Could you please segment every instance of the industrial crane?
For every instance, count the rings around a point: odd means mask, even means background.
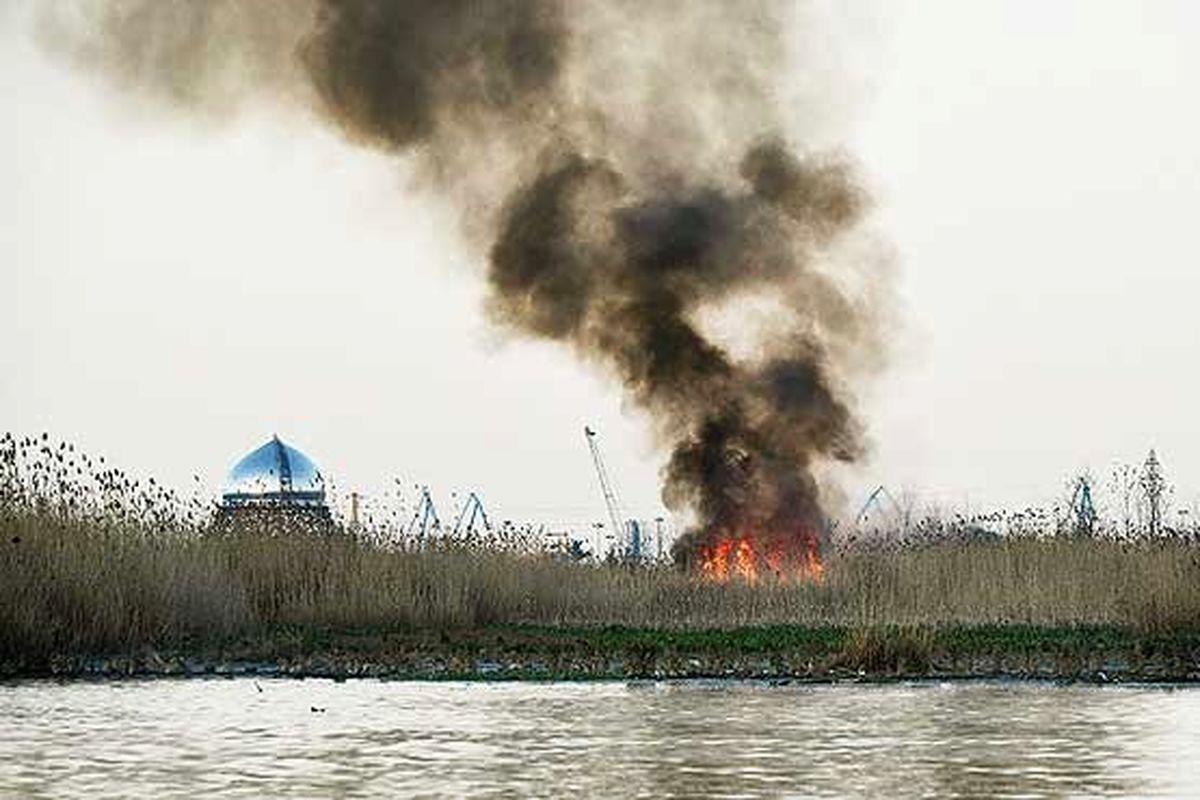
[[[473,533],[477,516],[481,519],[485,530],[490,533],[493,528],[481,500],[473,490],[469,495],[457,518],[452,532],[457,536],[463,529],[468,536]],[[464,518],[466,522],[465,530],[463,526]]]
[[[416,531],[418,544],[424,545],[427,534],[431,530],[441,530],[441,525],[428,486],[423,486],[421,490],[421,500],[408,527],[409,532]]]
[[[1076,480],[1071,501],[1071,507],[1075,517],[1075,535],[1091,537],[1095,532],[1098,515],[1092,497],[1090,475],[1079,475]]]
[[[884,485],[879,485],[869,496],[861,508],[855,519],[855,524],[861,525],[868,519],[868,513],[873,506],[882,510],[881,497],[888,501],[894,513],[900,514],[900,506],[889,492]]]
[[[613,530],[619,544],[625,552],[625,557],[640,558],[640,536],[627,549],[625,544],[626,527],[623,522],[625,518],[616,489],[608,474],[597,440],[597,432],[585,425],[584,431],[600,484]]]

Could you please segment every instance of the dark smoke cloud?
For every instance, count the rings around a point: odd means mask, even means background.
[[[385,149],[402,149],[437,138],[448,126],[477,125],[476,135],[486,134],[486,124],[510,125],[536,109],[550,107],[567,45],[567,32],[561,4],[547,0],[331,0],[321,3],[312,28],[299,52],[326,110],[350,137]]]
[[[682,538],[676,553],[684,563],[715,537],[736,533],[784,543],[814,535],[824,521],[819,469],[831,461],[853,461],[864,455],[863,430],[853,414],[849,384],[881,359],[880,299],[887,299],[886,278],[837,256],[859,227],[869,202],[846,158],[801,152],[787,144],[779,98],[789,6],[779,2],[569,2],[565,0],[278,0],[194,3],[184,0],[89,0],[47,19],[43,29],[57,49],[120,80],[185,107],[226,109],[285,97],[313,110],[357,143],[412,156],[427,166],[436,186],[470,211],[470,227],[485,232],[491,316],[510,330],[562,342],[617,375],[635,402],[650,413],[670,454],[663,476],[666,503],[695,513],[696,528]],[[739,303],[751,297],[775,301],[772,325],[745,355],[708,329],[703,320],[715,307],[739,324]]]

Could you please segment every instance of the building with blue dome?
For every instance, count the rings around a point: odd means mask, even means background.
[[[288,518],[294,520],[329,522],[330,514],[326,503],[325,480],[314,462],[296,448],[275,437],[240,459],[230,471],[221,502],[221,516],[226,520],[252,517],[258,519]]]

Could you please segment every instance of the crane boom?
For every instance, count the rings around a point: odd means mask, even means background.
[[[428,486],[422,486],[421,491],[421,499],[416,511],[408,526],[409,535],[415,531],[419,545],[423,546],[430,530],[441,530],[441,524]]]
[[[882,508],[882,505],[878,502],[880,497],[885,498],[889,503],[894,511],[898,513],[900,510],[900,506],[884,485],[879,485],[869,496],[860,509],[858,514],[855,518],[855,523],[860,524],[864,521],[873,504]]]
[[[472,491],[458,516],[453,529],[455,536],[464,530],[466,534],[470,535],[474,533],[475,523],[477,516],[481,519],[485,530],[491,532],[491,523],[486,511],[477,493]],[[463,528],[464,518],[467,526]]]
[[[609,476],[597,442],[597,433],[589,426],[585,426],[584,431],[600,484],[610,520],[613,526],[614,535],[618,537],[619,544],[623,546],[624,533],[623,516],[618,496]]]

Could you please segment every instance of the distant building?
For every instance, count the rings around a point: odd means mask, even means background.
[[[230,472],[218,515],[218,527],[227,527],[234,522],[276,526],[280,523],[307,528],[328,528],[332,522],[326,500],[324,479],[315,464],[303,453],[274,436],[271,440],[251,452],[236,463]]]

